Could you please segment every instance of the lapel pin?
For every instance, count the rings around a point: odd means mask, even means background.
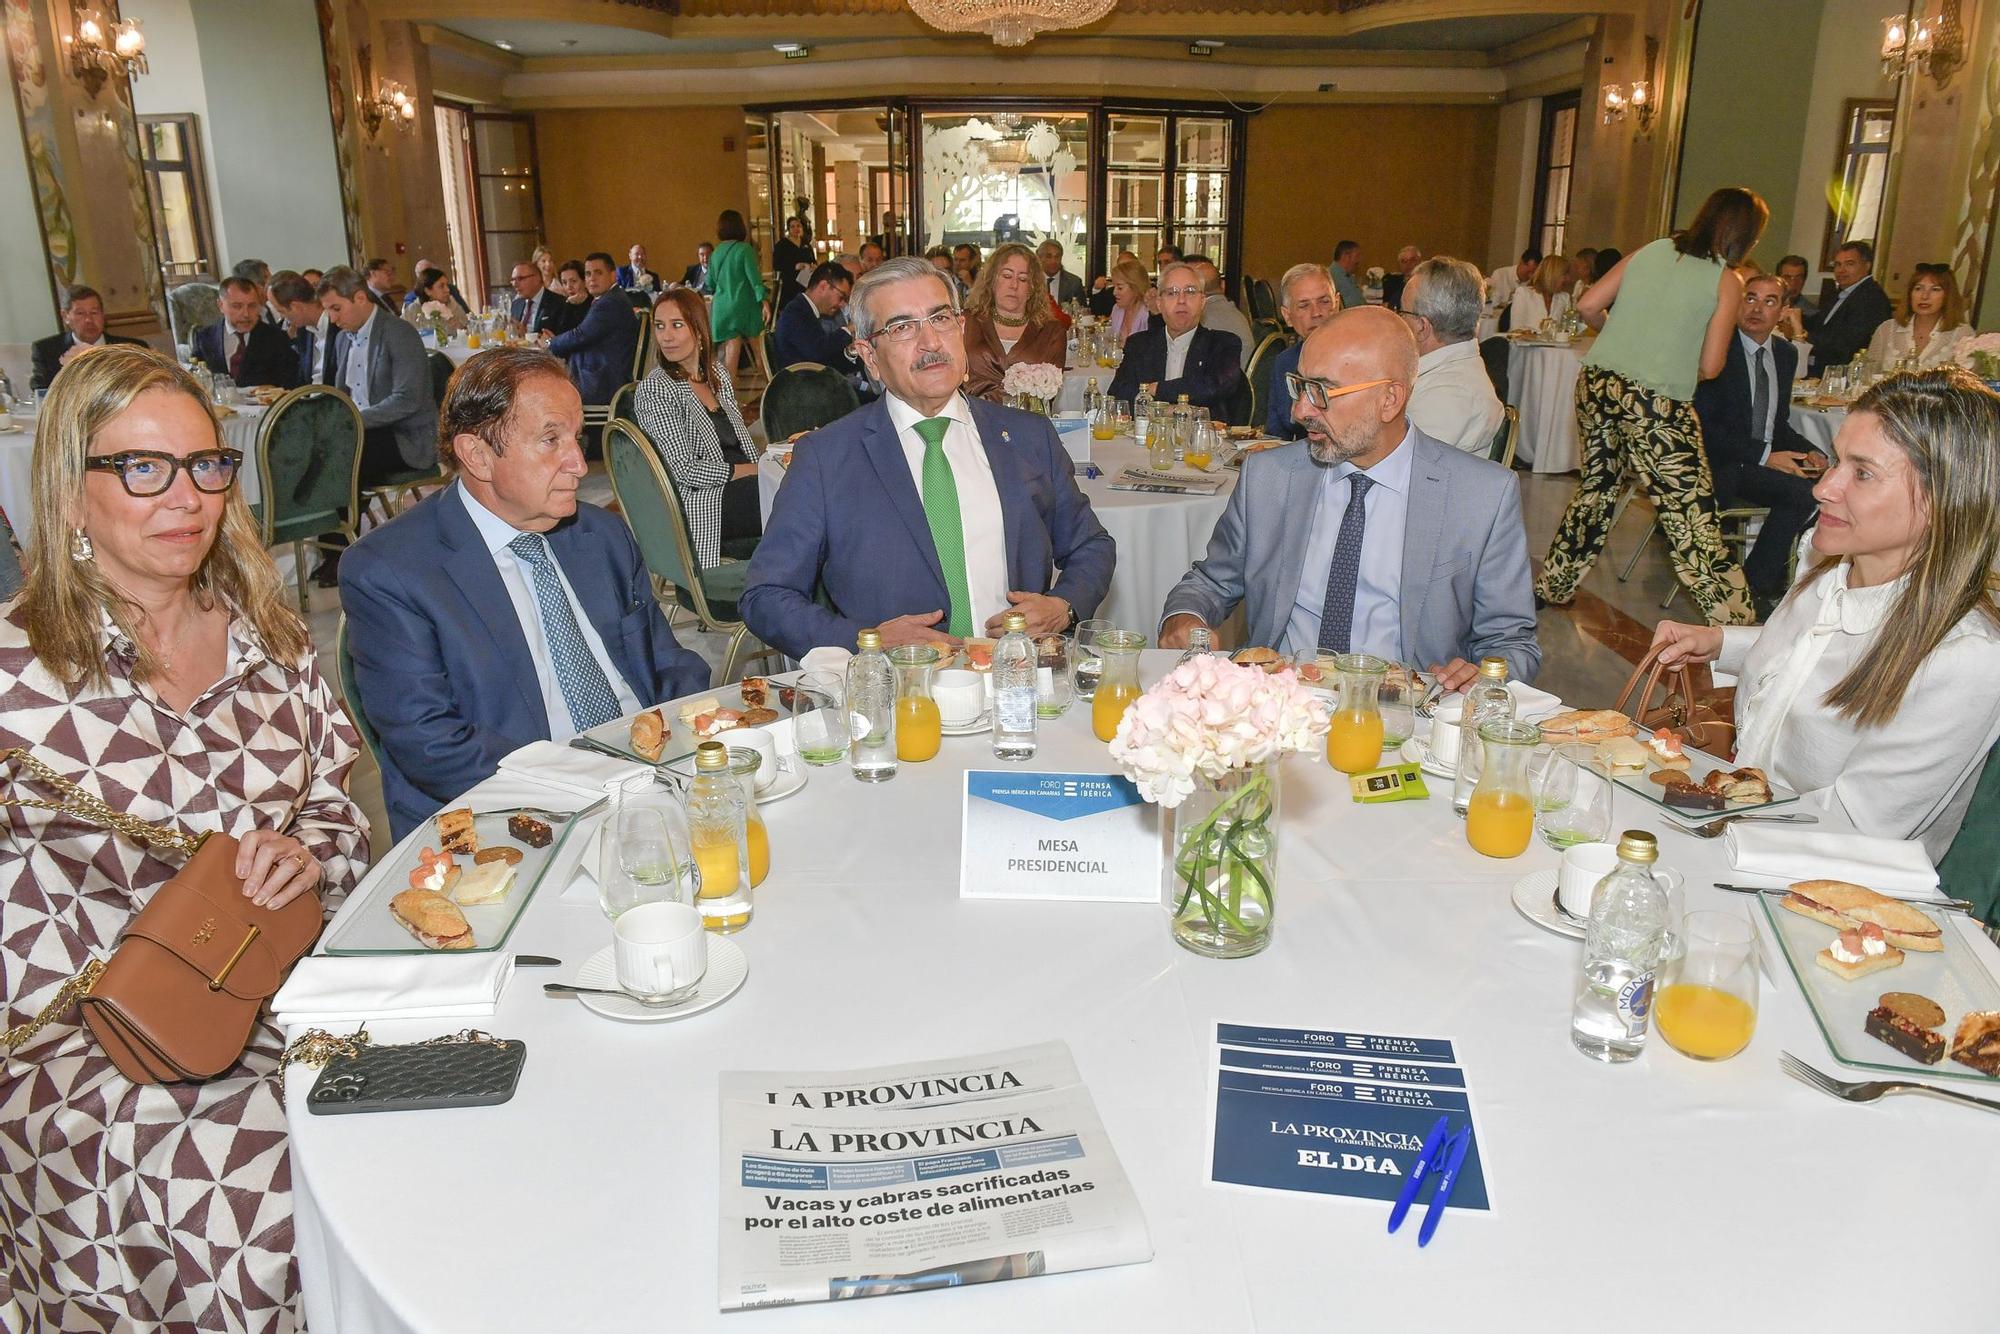
[[[1001,437],[1003,442],[1011,443],[1011,437],[1009,432],[1003,430]]]

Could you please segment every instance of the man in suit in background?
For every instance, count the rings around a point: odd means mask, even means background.
[[[646,266],[647,254],[643,244],[633,243],[628,252],[628,264],[616,268],[616,286],[623,290],[656,293],[663,287],[659,274]]]
[[[1820,376],[1828,366],[1845,366],[1866,349],[1877,327],[1894,314],[1892,303],[1872,275],[1874,251],[1870,242],[1857,240],[1841,245],[1835,253],[1833,271],[1836,293],[1821,311],[1805,319],[1804,327],[1811,344],[1810,374]]]
[[[847,375],[853,372],[854,363],[847,353],[853,337],[836,319],[845,307],[854,282],[845,269],[836,263],[822,262],[810,273],[805,290],[780,311],[773,331],[774,370],[801,362],[817,363]]]
[[[535,348],[501,348],[474,358],[456,377],[442,410],[441,433],[457,478],[388,524],[371,530],[345,554],[340,581],[361,711],[383,739],[383,795],[398,839],[469,787],[494,773],[505,754],[537,740],[565,741],[577,733],[708,685],[711,673],[702,659],[677,643],[653,595],[650,576],[627,524],[576,497],[586,467],[579,444],[583,403],[558,361]]]
[[[1781,336],[1801,340],[1805,339],[1804,320],[1817,312],[1818,304],[1806,295],[1805,288],[1810,272],[1810,265],[1804,256],[1793,254],[1782,257],[1774,267],[1775,274],[1783,282],[1788,304],[1778,323],[1777,331]]]
[[[706,295],[710,292],[709,277],[709,263],[713,248],[709,243],[704,241],[697,246],[696,261],[685,269],[680,285]]]
[[[326,271],[316,294],[339,333],[336,354],[338,369],[334,383],[348,392],[365,425],[360,477],[364,487],[379,484],[389,476],[407,470],[429,470],[437,464],[437,405],[422,337],[409,322],[385,313],[368,297],[369,287],[353,269],[340,265]]]
[[[550,290],[544,284],[539,270],[531,263],[524,261],[515,265],[510,274],[510,285],[514,293],[509,308],[509,318],[524,334],[531,337],[545,332],[556,335],[569,328],[574,307],[560,294]]]
[[[274,275],[271,285],[271,301],[285,319],[292,347],[298,362],[299,383],[336,384],[339,369],[333,335],[338,332],[320,303],[315,289],[301,274],[288,272]]]
[[[1257,341],[1247,316],[1227,295],[1218,267],[1206,255],[1195,255],[1185,261],[1199,275],[1205,295],[1200,317],[1203,327],[1229,333],[1238,339],[1240,364],[1246,371]]]
[[[1477,268],[1468,262],[1442,256],[1418,263],[1403,288],[1401,313],[1416,339],[1419,354],[1418,371],[1409,406],[1410,419],[1424,434],[1465,452],[1488,458],[1506,414],[1473,338],[1484,307],[1484,282]]]
[[[1425,257],[1420,248],[1414,245],[1405,245],[1398,253],[1398,272],[1385,275],[1382,288],[1383,303],[1388,309],[1402,311],[1402,299],[1408,280]]]
[[[1159,302],[1161,320],[1132,335],[1125,343],[1123,360],[1113,379],[1110,392],[1115,399],[1133,400],[1142,384],[1154,384],[1154,398],[1170,406],[1184,393],[1192,406],[1205,407],[1219,420],[1234,399],[1242,377],[1241,344],[1234,334],[1202,327],[1199,322],[1206,298],[1199,273],[1184,262],[1171,262],[1162,273]]]
[[[1083,299],[1084,291],[1082,279],[1065,268],[1063,263],[1064,249],[1059,241],[1050,238],[1039,245],[1035,251],[1043,279],[1052,301],[1058,310],[1063,310],[1070,301]]]
[[[1303,438],[1305,428],[1292,419],[1292,398],[1286,386],[1286,376],[1297,372],[1304,339],[1341,309],[1331,275],[1325,266],[1309,262],[1291,266],[1280,280],[1281,313],[1297,339],[1270,360],[1270,378],[1266,385],[1267,421],[1263,424],[1266,434],[1282,440]]]
[[[1336,245],[1333,262],[1330,269],[1343,309],[1354,309],[1366,304],[1365,296],[1356,276],[1361,267],[1362,251],[1359,243],[1352,240],[1342,240]]]
[[[952,286],[920,256],[888,260],[856,284],[851,309],[858,353],[884,397],[801,440],[751,563],[740,608],[749,629],[765,642],[796,658],[818,645],[852,646],[860,628],[879,627],[884,647],[922,642],[954,644],[969,636],[998,634],[1005,611],[1023,611],[1031,633],[1061,632],[1093,614],[1109,586],[1116,550],[1075,482],[1073,467],[1047,418],[964,396],[963,320]]]
[[[64,331],[36,341],[32,346],[31,390],[46,390],[64,364],[91,348],[117,344],[143,345],[143,340],[107,333],[102,297],[96,290],[84,285],[75,285],[66,290],[62,314]]]
[[[610,255],[595,251],[586,257],[584,267],[585,286],[592,298],[578,324],[552,337],[544,335],[547,350],[568,361],[570,373],[587,405],[607,406],[620,388],[631,380],[636,351],[642,333],[640,320],[627,300],[597,300],[618,288],[617,269]]]
[[[395,284],[394,270],[389,260],[378,257],[369,259],[364,270],[367,299],[393,318],[398,312],[389,295]]]
[[[1406,411],[1418,361],[1415,341],[1401,318],[1383,308],[1344,310],[1306,339],[1295,415],[1307,428],[1307,440],[1249,456],[1204,556],[1166,598],[1158,643],[1162,648],[1184,647],[1192,627],[1220,625],[1240,604],[1247,615],[1249,641],[1291,656],[1355,651],[1430,666],[1447,689],[1461,689],[1475,679],[1480,656],[1505,656],[1513,679],[1532,682],[1540,663],[1528,553],[1517,484],[1509,471],[1431,439],[1409,423]]]
[[[238,261],[232,268],[232,275],[255,284],[261,305],[260,320],[282,329],[283,325],[282,316],[270,298],[269,291],[273,278],[273,272],[268,264],[261,259],[252,258]]]
[[[1789,424],[1789,404],[1799,354],[1787,339],[1772,335],[1786,307],[1785,283],[1774,275],[1757,275],[1746,280],[1737,336],[1730,342],[1724,368],[1718,376],[1698,383],[1693,401],[1710,467],[1717,507],[1762,506],[1771,509],[1744,564],[1746,578],[1760,613],[1767,613],[1789,588],[1789,563],[1800,537],[1818,513],[1813,481],[1828,461]]]
[[[191,353],[217,375],[226,375],[239,386],[273,385],[287,390],[300,383],[299,357],[284,333],[275,325],[263,322],[264,300],[261,288],[254,281],[233,275],[222,282],[220,292],[221,319],[196,330],[191,341]]]

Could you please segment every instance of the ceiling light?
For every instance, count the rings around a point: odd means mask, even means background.
[[[1190,55],[1200,57],[1211,56],[1226,44],[1222,41],[1215,39],[1196,39],[1190,45],[1188,49]]]
[[[513,43],[503,40],[496,40],[494,43],[500,50],[512,52],[515,49]]]
[[[788,41],[773,44],[773,49],[789,60],[804,59],[809,57],[811,53],[811,48],[801,43]]]
[[[996,45],[1014,47],[1025,45],[1041,33],[1076,28],[1096,22],[1111,11],[1117,0],[906,0],[912,10],[924,23],[947,32],[985,32]]]

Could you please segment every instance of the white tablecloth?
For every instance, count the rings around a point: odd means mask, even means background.
[[[1913,1097],[1874,1109],[1844,1105],[1780,1074],[1781,1049],[1837,1072],[1789,975],[1766,976],[1759,1029],[1746,1054],[1718,1065],[1685,1060],[1656,1039],[1636,1065],[1608,1069],[1575,1053],[1567,1029],[1580,945],[1532,926],[1509,903],[1512,882],[1558,860],[1538,843],[1512,862],[1474,855],[1445,800],[1353,806],[1340,776],[1302,756],[1286,762],[1276,937],[1250,961],[1214,962],[1178,949],[1157,906],[960,901],[956,895],[961,769],[994,766],[984,737],[967,737],[882,788],[816,768],[802,794],[764,807],[775,859],[741,943],[751,963],[743,991],[707,1014],[659,1025],[620,1025],[540,993],[611,939],[592,898],[565,904],[551,884],[528,907],[509,948],[560,956],[564,968],[517,974],[486,1029],[527,1042],[528,1060],[515,1098],[499,1108],[322,1118],[306,1113],[310,1069],[291,1071],[288,1100],[299,1247],[311,1328],[350,1334],[484,1330],[1059,1331],[1279,1331],[1467,1327],[1541,1334],[1554,1310],[1627,1312],[1637,1329],[1984,1329],[1990,1298],[1978,1282],[1859,1282],[1826,1269],[1891,1220],[1921,1219],[1926,1274],[1984,1274],[1994,1199],[1982,1113]],[[796,1311],[717,1312],[718,1070],[845,1068],[985,1051],[1056,1038],[1067,1040],[1145,1213],[1156,1255],[1142,1265]],[[1451,1037],[1474,1089],[1493,1214],[1452,1213],[1430,1248],[1385,1233],[1383,1206],[1207,1186],[1207,1078],[1217,1020]],[[1727,873],[1721,844],[1674,833],[1621,792],[1615,825],[1656,830],[1665,861],[1687,877],[1687,906],[1746,912],[1746,900],[1707,887]],[[1106,770],[1082,710],[1045,727],[1036,769]],[[456,1029],[461,1021],[371,1023],[377,1042],[409,1041]],[[535,788],[510,779],[476,788],[481,804],[534,799]],[[1147,681],[1172,659],[1148,654]]]
[[[1064,374],[1063,384],[1055,404],[1055,412],[1080,413],[1084,411],[1087,400],[1089,382],[1095,378],[1101,391],[1108,392],[1117,372],[1116,368],[1091,365],[1067,369]]]
[[[1507,401],[1520,411],[1520,428],[1517,457],[1538,473],[1558,473],[1578,470],[1582,459],[1575,410],[1576,383],[1588,343],[1553,346],[1514,342],[1509,347]]]
[[[1848,412],[1843,408],[1818,408],[1796,403],[1790,409],[1790,420],[1793,427],[1809,442],[1830,458],[1834,457],[1833,441]]]
[[[1155,634],[1166,595],[1207,548],[1209,538],[1235,484],[1235,471],[1222,470],[1223,488],[1215,496],[1197,497],[1110,490],[1110,483],[1124,468],[1146,466],[1146,453],[1129,436],[1107,441],[1092,441],[1092,459],[1104,475],[1094,480],[1079,474],[1079,483],[1103,526],[1117,544],[1116,566],[1109,594],[1094,614],[1124,627],[1141,630],[1150,638]],[[769,451],[759,464],[760,511],[767,522],[785,471]]]

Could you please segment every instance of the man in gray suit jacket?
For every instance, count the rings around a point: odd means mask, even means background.
[[[386,314],[370,297],[363,276],[347,266],[338,266],[325,272],[317,290],[322,306],[338,330],[336,385],[346,390],[360,412],[365,431],[360,476],[363,487],[375,485],[398,472],[436,468],[438,405],[432,387],[428,358],[422,337],[408,321]]]
[[[1532,681],[1540,665],[1529,561],[1517,484],[1509,470],[1431,439],[1408,422],[1406,411],[1416,373],[1417,349],[1405,322],[1383,307],[1342,311],[1306,339],[1293,418],[1307,430],[1306,440],[1250,456],[1204,556],[1165,599],[1159,645],[1183,647],[1191,627],[1220,625],[1239,604],[1245,607],[1250,641],[1292,655],[1356,651],[1430,667],[1449,690],[1470,684],[1481,656],[1504,656],[1513,679]]]

